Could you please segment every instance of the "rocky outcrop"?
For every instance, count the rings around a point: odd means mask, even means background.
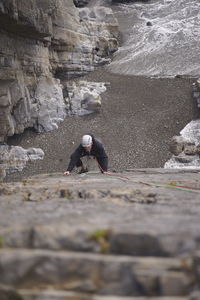
[[[101,98],[100,94],[106,91],[106,84],[102,82],[95,82],[81,81],[75,82],[71,81],[73,82],[66,83],[66,88],[68,92],[68,96],[66,99],[68,106],[68,110],[69,114],[80,115],[82,115],[90,113],[96,111],[98,111],[101,106]]]
[[[48,299],[100,300],[111,299],[124,300],[136,297],[175,300],[198,299],[199,271],[200,259],[199,208],[196,204],[199,199],[199,187],[195,191],[196,184],[199,180],[199,173],[195,171],[152,169],[143,169],[121,174],[110,174],[92,173],[81,175],[73,174],[67,177],[57,174],[35,176],[21,182],[0,185],[0,294],[6,300],[21,299],[25,300]],[[188,190],[179,188],[187,183]]]
[[[184,127],[182,131],[180,132],[180,136],[174,136],[170,142],[169,149],[173,155],[171,159],[166,162],[164,168],[200,168],[200,119],[192,121]],[[193,84],[193,97],[195,106],[200,107],[200,78]]]
[[[170,151],[173,155],[171,159],[165,163],[165,168],[188,168],[186,167],[193,168],[191,167],[196,168],[200,167],[200,144],[199,142],[195,143],[197,136],[195,133],[195,128],[199,131],[200,122],[198,121],[193,121],[187,125],[181,132],[181,136],[174,136],[171,141],[169,149],[170,149]]]
[[[118,28],[117,23],[109,8],[99,7],[92,9],[80,9],[76,8],[72,0],[58,0],[44,1],[32,0],[26,1],[0,0],[0,113],[0,141],[4,141],[7,136],[22,133],[25,128],[32,127],[39,131],[57,128],[57,124],[66,116],[67,112],[65,98],[63,94],[63,88],[58,79],[66,80],[72,77],[84,74],[89,71],[93,70],[95,65],[109,61],[106,57],[117,49],[117,42]]]
[[[0,145],[0,182],[3,180],[6,175],[11,173],[16,172],[22,171],[28,161],[33,161],[39,159],[43,159],[45,153],[41,150],[43,149],[35,148],[23,149],[22,147],[16,146],[9,146],[5,144],[4,145]]]
[[[170,151],[173,155],[171,159],[166,162],[164,167],[167,168],[200,168],[200,143],[196,141],[199,139],[198,138],[198,134],[200,126],[200,122],[198,119],[197,121],[193,121],[186,126],[181,132],[181,136],[175,136],[173,137],[169,146]]]

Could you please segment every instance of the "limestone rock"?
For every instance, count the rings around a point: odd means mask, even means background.
[[[200,209],[197,204],[199,200],[199,190],[193,191],[178,190],[172,186],[165,186],[172,180],[181,186],[186,185],[198,188],[200,173],[196,170],[182,170],[146,169],[133,171],[125,174],[116,174],[112,177],[101,174],[95,174],[73,175],[65,177],[61,174],[46,174],[34,176],[21,182],[5,183],[0,184],[0,279],[0,294],[3,299],[14,300],[17,294],[26,300],[39,299],[75,299],[99,300],[108,299],[122,300],[129,299],[163,299],[176,300],[197,299],[199,291],[194,290],[198,288],[200,255],[199,220]],[[127,202],[125,195],[135,195],[136,201],[141,194],[145,195],[156,194],[157,203],[149,203],[144,202]],[[107,241],[107,252],[100,251]],[[29,194],[29,198],[25,199],[24,194]],[[41,200],[37,200],[40,194]]]
[[[179,296],[188,295],[191,281],[189,276],[186,272],[185,267],[182,263],[181,259],[167,258],[154,258],[150,257],[146,258],[120,256],[117,260],[115,256],[106,256],[95,254],[64,252],[60,252],[44,250],[32,250],[18,249],[11,251],[3,248],[0,252],[0,267],[1,283],[5,285],[14,285],[22,288],[27,286],[31,289],[38,288],[65,289],[84,293],[84,292],[108,295],[145,296],[156,296],[160,295],[167,296]],[[164,280],[169,283],[166,290],[164,288]],[[173,278],[173,284],[170,284],[170,277]]]
[[[24,1],[0,0],[0,25],[2,29],[0,36],[0,141],[4,141],[6,137],[22,133],[25,128],[32,127],[39,131],[56,129],[58,124],[66,115],[66,104],[63,95],[63,91],[59,81],[55,77],[67,80],[75,76],[81,75],[93,70],[95,65],[110,62],[108,56],[117,50],[118,24],[110,9],[105,7],[87,8],[85,12],[75,6],[72,0],[46,0],[42,1],[34,0]]]
[[[106,91],[106,83],[96,82],[79,81],[77,82],[66,83],[68,94],[68,96],[66,100],[68,102],[69,114],[75,114],[82,115],[90,113],[98,110],[101,106],[101,99],[100,94]]]
[[[59,80],[56,80],[52,78],[47,78],[49,79],[42,78],[39,82],[36,89],[35,94],[35,98],[38,105],[38,116],[34,125],[34,126],[38,132],[53,130],[58,128],[58,123],[64,120],[66,113],[66,105],[64,101],[62,87]]]
[[[178,155],[179,154],[183,151],[185,143],[186,143],[186,140],[181,136],[174,136],[171,141],[169,147],[170,152],[174,154],[174,155]]]
[[[170,150],[174,155],[170,160],[166,162],[164,167],[167,168],[199,168],[200,166],[200,155],[199,157],[200,149],[200,120],[195,120],[187,124],[180,133],[180,136],[176,136],[172,138],[172,140],[170,144]]]
[[[26,149],[26,150],[21,147],[17,146],[9,146],[5,144],[0,146],[0,170],[5,170],[8,174],[13,172],[20,171],[23,169],[28,161],[39,159],[43,159],[44,155],[44,152],[39,148],[32,148]],[[2,178],[4,173],[4,175],[5,175],[4,171],[0,171],[2,172]]]
[[[183,137],[189,141],[189,142],[197,144],[200,144],[200,120],[198,119],[192,121],[184,127],[182,131],[180,133]]]

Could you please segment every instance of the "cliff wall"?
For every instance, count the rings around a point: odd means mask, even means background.
[[[58,123],[63,120],[68,112],[67,101],[67,92],[63,87],[61,83],[73,77],[84,74],[93,70],[96,64],[108,62],[107,57],[117,49],[117,45],[118,25],[109,8],[102,7],[90,8],[76,8],[72,0],[46,0],[42,1],[36,0],[0,0],[0,141],[5,141],[7,136],[22,133],[25,128],[32,127],[39,131],[47,131],[56,128]]]

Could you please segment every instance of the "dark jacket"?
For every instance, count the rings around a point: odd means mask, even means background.
[[[108,165],[108,157],[106,153],[103,145],[99,140],[95,139],[93,135],[91,135],[92,137],[92,147],[90,152],[87,152],[81,144],[78,147],[72,154],[70,158],[71,158],[68,166],[67,171],[72,171],[75,166],[77,165],[79,166],[80,165],[79,162],[81,157],[86,156],[92,156],[96,158],[98,163],[101,170],[102,171],[107,171]]]

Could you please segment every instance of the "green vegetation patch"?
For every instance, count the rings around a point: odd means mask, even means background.
[[[89,235],[89,239],[97,240],[101,238],[105,238],[107,239],[110,235],[110,231],[107,229],[98,229],[96,230]]]
[[[3,246],[3,238],[4,237],[0,236],[0,248],[4,247]]]
[[[90,234],[89,233],[88,239],[91,240],[95,240],[99,245],[100,249],[100,253],[104,254],[108,253],[110,248],[109,239],[111,234],[110,230],[106,229],[98,229],[96,230]]]

